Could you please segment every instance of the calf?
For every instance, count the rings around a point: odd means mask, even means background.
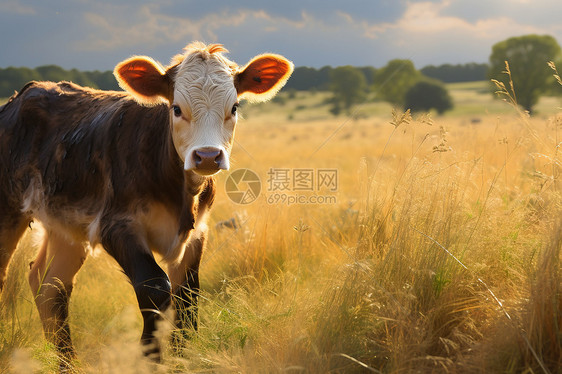
[[[68,304],[76,274],[92,248],[99,244],[119,263],[134,288],[144,323],[141,339],[146,354],[160,359],[160,349],[154,333],[161,310],[175,303],[178,328],[197,328],[198,269],[207,234],[206,217],[215,195],[214,173],[228,168],[240,99],[263,101],[270,98],[285,84],[293,69],[293,64],[282,56],[270,54],[257,56],[241,69],[223,55],[226,51],[221,45],[193,43],[166,68],[147,57],[134,57],[117,64],[114,73],[124,92],[109,92],[84,88],[71,83],[31,82],[0,108],[0,291],[3,284],[7,266],[20,238],[32,220],[40,221],[45,229],[43,243],[29,273],[29,280],[46,336],[68,360],[74,356],[68,324]],[[156,263],[153,252],[159,253],[167,266],[167,273]]]

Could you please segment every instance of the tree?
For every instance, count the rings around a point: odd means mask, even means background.
[[[27,68],[21,68],[9,67],[5,69],[0,69],[0,97],[8,97],[14,94],[15,90],[20,90],[24,85],[30,81],[35,80],[41,80],[41,75],[37,71]]]
[[[377,71],[374,78],[375,82],[375,88],[378,97],[393,104],[403,107],[405,100],[405,95],[408,90],[422,78],[422,74],[415,68],[413,63],[409,60],[395,59],[388,62],[388,64]]]
[[[76,69],[67,70],[55,65],[39,66],[34,69],[23,67],[17,67],[0,68],[0,98],[11,96],[16,90],[20,90],[24,85],[30,81],[35,80],[39,81],[43,80],[58,81],[70,81],[85,86],[107,90],[119,90],[119,86],[114,76],[112,71],[103,71],[84,72]]]
[[[104,90],[118,90],[120,89],[117,81],[114,76],[112,71],[106,71],[102,72],[98,71],[91,72],[84,72],[88,79],[95,83],[98,88]]]
[[[291,78],[287,83],[285,87],[287,89],[295,89],[301,91],[308,91],[313,89],[320,90],[329,90],[330,78],[330,71],[333,69],[329,66],[325,66],[319,70],[311,67],[296,67]]]
[[[375,82],[376,69],[374,67],[370,66],[367,66],[363,67],[358,67],[357,69],[363,73],[366,79],[366,82],[368,86],[372,86]]]
[[[439,114],[443,114],[446,110],[452,109],[453,105],[452,100],[447,90],[442,84],[426,80],[424,80],[417,83],[409,89],[405,95],[405,108],[409,108],[412,112],[421,111],[428,111],[434,108]]]
[[[487,77],[487,73],[489,68],[487,64],[483,63],[474,63],[470,63],[453,65],[449,64],[444,64],[437,66],[429,65],[419,70],[424,75],[431,78],[437,79],[445,83],[458,82],[481,81],[485,80]]]
[[[505,87],[510,87],[505,71],[505,61],[508,61],[517,101],[525,110],[532,112],[532,108],[538,101],[539,97],[551,87],[553,77],[552,71],[546,63],[557,59],[561,52],[560,46],[553,37],[546,35],[527,35],[518,37],[513,37],[493,45],[490,60],[489,77],[504,83]]]
[[[43,65],[45,66],[40,66],[35,69],[41,76],[42,80],[57,82],[71,79],[72,74],[67,71],[59,66],[55,65]]]
[[[331,110],[333,114],[337,115],[342,107],[349,112],[351,107],[355,104],[360,103],[366,98],[367,87],[365,75],[359,70],[351,66],[342,66],[332,70],[330,75],[331,81],[331,90],[334,94],[333,101],[334,106]]]

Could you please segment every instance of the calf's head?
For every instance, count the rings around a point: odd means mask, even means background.
[[[169,114],[172,137],[175,148],[184,165],[184,170],[192,170],[201,175],[211,175],[223,169],[229,169],[229,158],[233,142],[239,101],[245,99],[256,102],[269,100],[283,86],[293,71],[293,64],[282,56],[273,54],[266,54],[255,57],[245,66],[241,68],[223,56],[228,51],[218,44],[206,46],[199,43],[194,43],[185,48],[185,53],[174,57],[170,66],[165,68],[151,58],[142,56],[133,57],[117,64],[114,73],[121,87],[133,95],[140,104],[147,105],[155,105],[164,103],[169,106]]]

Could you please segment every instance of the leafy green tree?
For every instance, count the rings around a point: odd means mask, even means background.
[[[486,80],[489,67],[488,64],[482,63],[473,63],[460,64],[454,65],[448,64],[444,64],[437,66],[429,65],[419,70],[425,76],[436,79],[446,83],[457,82],[481,81]]]
[[[92,80],[90,78],[85,72],[82,72],[76,69],[73,69],[68,72],[68,78],[65,80],[69,80],[77,84],[93,88],[98,88],[98,85]]]
[[[113,75],[112,71],[103,71],[84,72],[76,69],[67,70],[55,65],[47,65],[32,69],[24,67],[17,67],[0,68],[0,97],[9,97],[16,91],[18,91],[27,83],[34,80],[39,81],[43,80],[56,82],[61,81],[71,81],[80,85],[107,90],[119,90],[118,83]]]
[[[88,77],[89,81],[90,79],[94,83],[97,88],[104,90],[120,90],[119,86],[112,72],[113,71],[107,71],[103,72],[97,71],[83,73]]]
[[[402,107],[404,106],[406,92],[422,78],[422,74],[415,68],[411,60],[395,59],[388,62],[387,65],[377,70],[374,78],[375,84],[375,89],[377,96],[383,100]]]
[[[366,79],[367,84],[368,86],[372,86],[375,82],[376,69],[374,67],[370,66],[367,66],[363,67],[358,67],[357,69],[363,73]]]
[[[72,74],[59,66],[55,65],[45,65],[36,68],[35,70],[41,75],[42,80],[49,81],[57,82],[65,80],[72,80]]]
[[[359,70],[351,66],[342,66],[332,70],[330,75],[331,79],[331,90],[334,94],[333,101],[334,106],[332,109],[332,114],[338,114],[341,109],[342,108],[349,112],[352,106],[362,102],[366,99],[367,87],[365,75]]]
[[[505,61],[508,61],[517,101],[525,110],[532,112],[533,106],[537,103],[540,96],[547,92],[552,85],[552,70],[548,67],[547,63],[556,59],[561,53],[561,48],[553,37],[546,35],[532,35],[513,37],[493,45],[490,60],[489,77],[504,83],[505,87],[510,87],[507,75],[502,73],[506,70]]]
[[[410,88],[405,95],[405,108],[409,108],[412,112],[423,111],[428,111],[434,108],[439,114],[443,114],[446,110],[452,109],[453,105],[452,100],[446,88],[441,83],[426,80],[422,80]]]
[[[20,90],[24,85],[30,81],[35,80],[41,80],[41,75],[35,70],[27,68],[21,68],[9,67],[4,69],[0,69],[0,97],[8,97],[14,94],[15,90]]]
[[[326,66],[318,70],[311,67],[296,67],[290,79],[285,86],[286,89],[293,89],[301,91],[309,91],[313,89],[325,91],[325,90],[329,90],[330,78],[330,73],[332,69],[330,66]]]

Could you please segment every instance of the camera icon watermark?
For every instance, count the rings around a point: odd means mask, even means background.
[[[337,204],[338,178],[338,170],[325,168],[270,168],[267,173],[265,199],[268,204],[281,204],[285,205],[306,204]],[[229,174],[225,183],[225,189],[228,196],[234,203],[245,205],[256,201],[262,191],[262,183],[258,174],[249,169],[238,169]]]
[[[225,189],[228,197],[235,203],[244,205],[254,202],[258,197],[261,191],[261,182],[259,177],[256,173],[249,169],[238,169],[230,173],[225,182]]]

